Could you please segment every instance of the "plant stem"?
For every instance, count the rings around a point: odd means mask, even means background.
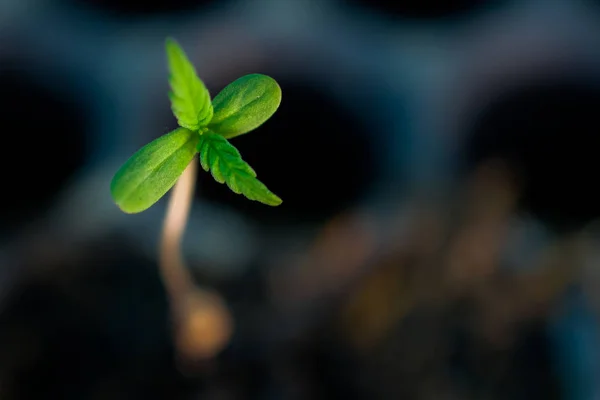
[[[198,160],[194,159],[188,165],[172,190],[163,226],[159,254],[159,266],[170,304],[171,313],[173,320],[175,346],[179,354],[185,361],[211,358],[219,352],[227,343],[231,335],[233,320],[221,296],[217,293],[209,290],[196,287],[183,258],[181,243],[191,208],[195,186],[198,164]]]
[[[182,256],[181,241],[187,222],[192,202],[197,172],[197,160],[193,159],[189,164],[173,188],[168,204],[166,215],[164,221],[160,246],[159,265],[163,280],[174,309],[193,288],[192,280]]]

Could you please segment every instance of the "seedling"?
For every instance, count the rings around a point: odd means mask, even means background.
[[[166,49],[168,59],[171,109],[178,122],[179,127],[147,144],[131,156],[113,177],[110,188],[112,197],[119,208],[126,213],[139,213],[149,208],[164,196],[175,184],[186,168],[198,153],[202,168],[211,174],[218,183],[225,183],[233,192],[273,207],[281,204],[282,200],[257,179],[256,173],[242,158],[239,152],[228,140],[256,129],[272,116],[281,103],[281,89],[275,80],[268,76],[260,74],[252,74],[241,77],[227,86],[211,101],[210,94],[183,50],[174,39],[167,38]]]
[[[159,266],[170,300],[174,320],[176,344],[182,356],[196,358],[212,354],[222,348],[230,335],[232,320],[219,296],[209,290],[197,288],[183,260],[181,241],[190,209],[197,168],[194,158],[199,154],[200,164],[205,171],[209,171],[217,182],[225,183],[233,192],[274,207],[283,201],[257,179],[256,173],[242,158],[239,152],[228,140],[256,129],[272,116],[281,103],[281,89],[275,80],[265,75],[252,74],[241,77],[227,86],[211,101],[210,94],[183,50],[174,40],[169,38],[166,42],[169,76],[171,108],[179,127],[147,144],[132,155],[114,175],[110,187],[113,200],[122,211],[129,214],[142,212],[157,202],[173,187],[161,235],[159,251]],[[206,334],[198,331],[209,327],[220,334]]]

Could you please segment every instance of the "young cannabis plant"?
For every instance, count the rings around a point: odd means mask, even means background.
[[[206,172],[210,171],[217,182],[226,184],[235,193],[242,194],[249,199],[273,206],[280,205],[283,201],[257,179],[256,173],[242,158],[239,152],[228,140],[257,128],[274,114],[281,102],[281,89],[275,80],[265,75],[252,74],[241,77],[227,86],[211,101],[210,94],[183,50],[174,39],[169,38],[166,42],[166,50],[168,59],[171,108],[180,127],[154,140],[133,154],[115,174],[110,187],[112,198],[121,210],[127,213],[138,213],[147,209],[155,203],[173,187],[188,165],[199,152],[200,164]]]

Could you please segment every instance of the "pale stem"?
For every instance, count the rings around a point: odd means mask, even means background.
[[[193,159],[186,168],[172,190],[167,209],[162,232],[159,255],[159,267],[171,304],[172,311],[177,315],[180,303],[184,300],[193,288],[192,280],[182,256],[181,243],[187,222],[192,203],[197,172],[197,160]]]
[[[180,356],[187,360],[213,358],[227,343],[231,335],[233,322],[230,314],[221,297],[216,293],[209,290],[197,288],[183,258],[181,243],[192,203],[198,166],[198,160],[194,159],[186,168],[173,189],[169,201],[162,232],[159,256],[159,267],[169,300],[174,327],[174,335],[175,345]]]

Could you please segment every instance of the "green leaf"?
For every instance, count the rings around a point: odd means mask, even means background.
[[[169,81],[171,89],[169,93],[169,97],[171,101],[171,108],[180,126],[196,131],[205,126],[210,122],[213,115],[213,108],[208,90],[198,76],[194,67],[183,50],[174,39],[168,38],[166,41],[166,49],[170,74]]]
[[[137,213],[145,210],[158,201],[176,182],[197,152],[196,148],[200,135],[185,128],[178,128],[158,138],[143,147],[130,157],[114,176],[110,188],[113,199],[122,211],[129,213]]]
[[[250,74],[237,79],[222,90],[213,100],[214,114],[208,128],[228,139],[248,132],[258,127],[271,117],[279,107],[281,100],[281,89],[275,80],[268,76],[260,74]]]
[[[222,136],[211,132],[207,132],[201,135],[200,140],[197,147],[200,154],[200,161],[202,166],[205,171],[210,171],[217,182],[224,183],[234,192],[238,194],[242,194],[249,199],[261,202],[267,205],[276,206],[282,203],[281,199],[273,193],[263,184],[256,177],[256,173],[242,158],[238,150]]]

